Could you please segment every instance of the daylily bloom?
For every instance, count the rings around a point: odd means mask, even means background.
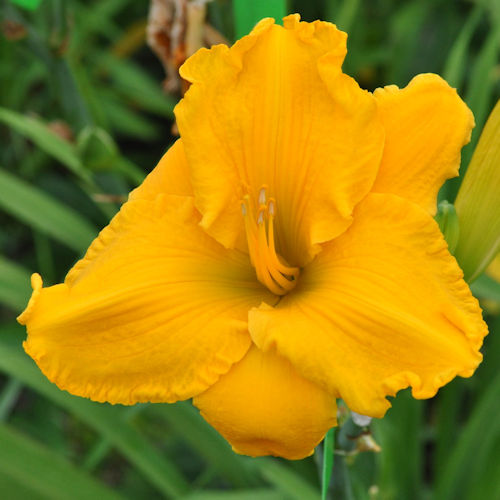
[[[181,137],[103,231],[61,284],[43,289],[40,275],[32,276],[33,296],[19,320],[29,328],[25,349],[49,379],[70,393],[110,403],[171,402],[192,398],[204,417],[231,443],[235,451],[253,456],[270,454],[296,459],[309,455],[336,420],[335,398],[342,398],[351,410],[365,416],[382,417],[391,404],[385,398],[410,385],[416,398],[428,398],[457,375],[469,377],[481,361],[480,347],[487,330],[480,311],[434,220],[437,191],[447,178],[457,175],[461,148],[469,139],[474,117],[453,88],[435,74],[419,75],[404,90],[391,86],[368,93],[340,69],[346,53],[346,34],[325,22],[304,23],[294,14],[284,19],[284,28],[266,18],[230,48],[224,45],[198,51],[181,67],[181,75],[192,85],[175,110]]]

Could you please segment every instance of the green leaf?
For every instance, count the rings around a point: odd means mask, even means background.
[[[457,260],[464,273],[465,280],[470,283],[483,273],[491,262],[500,251],[500,220],[499,213],[500,171],[498,167],[500,160],[500,99],[493,110],[481,134],[479,142],[474,152],[456,199],[455,206],[460,224],[460,236],[455,254]]]
[[[464,428],[455,437],[455,445],[449,452],[447,462],[443,471],[437,478],[436,490],[434,498],[440,500],[463,498],[464,487],[474,488],[474,481],[491,460],[498,461],[498,449],[496,443],[500,434],[500,420],[498,416],[500,412],[500,372],[490,385],[476,405]]]
[[[472,132],[470,143],[463,148],[460,175],[460,179],[454,179],[449,181],[450,185],[448,189],[450,195],[450,199],[454,199],[460,186],[460,182],[467,170],[479,139],[480,134],[486,121],[494,95],[495,87],[499,80],[496,69],[500,52],[500,24],[493,26],[475,59],[474,63],[468,71],[470,76],[465,97],[465,101],[471,109],[474,114],[475,120],[475,127]]]
[[[22,391],[22,384],[15,378],[11,377],[8,381],[2,388],[0,395],[0,422],[4,422],[8,419],[9,415],[17,401]]]
[[[124,421],[122,408],[105,404],[101,404],[70,395],[60,390],[45,378],[26,354],[22,351],[21,346],[22,329],[14,326],[9,328],[0,329],[0,370],[17,378],[24,384],[43,395],[58,405],[62,407],[93,428],[109,441],[126,458],[167,498],[176,498],[188,492],[189,486],[175,465],[162,456],[130,423]]]
[[[253,0],[250,2],[247,0],[233,0],[234,18],[237,39],[247,35],[260,20],[267,17],[273,17],[278,23],[287,13],[287,4],[286,0]]]
[[[476,279],[470,286],[473,293],[476,296],[483,299],[494,300],[492,301],[500,302],[500,284],[496,280],[484,274]]]
[[[13,3],[19,6],[28,10],[36,10],[40,4],[42,0],[9,0]]]
[[[50,130],[42,121],[32,117],[25,116],[19,113],[4,108],[0,108],[0,121],[7,125],[20,134],[29,139],[42,150],[59,161],[81,179],[88,182],[91,178],[89,172],[85,170],[79,159],[73,146]]]
[[[0,208],[29,225],[41,231],[73,249],[80,252],[86,248],[97,234],[97,230],[86,220],[70,208],[57,201],[40,190],[0,169],[0,191],[2,195],[0,199]]]
[[[99,95],[101,102],[102,109],[110,123],[111,127],[116,133],[128,136],[135,140],[150,141],[159,137],[159,131],[153,123],[142,115],[136,112],[129,106],[123,102],[110,92],[101,91]]]
[[[233,484],[239,486],[245,486],[253,483],[248,466],[248,460],[234,453],[224,438],[202,418],[197,409],[187,402],[179,402],[174,405],[160,404],[151,405],[147,410],[148,414],[155,415],[167,421],[170,427],[196,452],[205,459],[207,463],[216,468],[218,472]]]
[[[0,255],[0,302],[10,307],[16,311],[21,311],[26,305],[31,294],[30,279],[30,272],[17,264],[6,259]]]
[[[252,461],[252,465],[257,469],[261,476],[285,495],[287,499],[298,500],[320,500],[320,492],[286,466],[281,464],[274,460],[266,458],[259,458]]]
[[[344,31],[349,32],[354,21],[355,21],[357,12],[360,6],[360,0],[344,0],[338,9],[338,13],[335,19],[335,23],[340,29]]]
[[[284,500],[284,496],[280,493],[271,489],[251,489],[253,490],[215,491],[208,491],[196,492],[185,497],[181,500]]]
[[[130,61],[120,59],[110,54],[106,54],[100,59],[99,63],[103,69],[110,75],[114,83],[114,87],[123,95],[145,110],[169,118],[174,118],[173,110],[177,102],[174,98],[163,92],[162,88],[160,83],[152,78],[138,66]]]
[[[15,482],[20,483],[24,489],[30,489],[41,496],[51,500],[86,500],[90,498],[95,498],[101,500],[117,500],[121,497],[108,488],[96,481],[91,477],[81,472],[60,456],[5,424],[0,424],[0,468],[3,474],[9,477]]]
[[[481,19],[484,12],[484,6],[480,4],[474,8],[472,13],[468,18],[453,45],[448,56],[443,73],[444,79],[453,87],[460,88],[462,86],[468,65],[463,62],[467,60],[468,49],[473,35]]]
[[[377,455],[379,462],[379,485],[384,494],[384,498],[391,499],[403,498],[407,500],[419,499],[422,489],[422,479],[421,475],[423,455],[422,445],[423,413],[423,403],[412,398],[410,390],[399,393],[392,403],[392,407],[383,419],[373,419],[372,426],[375,436],[382,449],[381,453]]]

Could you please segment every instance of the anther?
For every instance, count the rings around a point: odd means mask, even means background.
[[[267,185],[263,185],[260,189],[259,192],[259,196],[258,201],[260,205],[265,205],[266,203],[266,197]]]
[[[270,198],[267,205],[268,211],[270,217],[274,217],[275,215],[275,200],[272,198]]]

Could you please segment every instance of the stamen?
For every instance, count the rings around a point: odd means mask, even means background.
[[[268,204],[268,212],[270,217],[274,217],[275,213],[275,200],[272,198],[270,198]]]
[[[291,267],[284,264],[276,252],[274,240],[274,218],[276,211],[276,201],[272,198],[267,199],[267,186],[263,186],[259,191],[258,201],[259,205],[256,222],[251,209],[251,201],[249,195],[244,196],[241,205],[244,221],[250,257],[258,278],[270,291],[277,295],[283,295],[295,287],[299,273],[299,267]]]
[[[265,205],[266,203],[266,195],[267,187],[268,186],[264,185],[260,188],[259,193],[259,197],[258,199],[259,205]]]

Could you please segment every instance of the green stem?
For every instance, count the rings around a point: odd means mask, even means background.
[[[326,500],[333,470],[334,460],[335,438],[335,428],[331,428],[327,433],[324,440],[323,453],[322,481],[322,500]]]

